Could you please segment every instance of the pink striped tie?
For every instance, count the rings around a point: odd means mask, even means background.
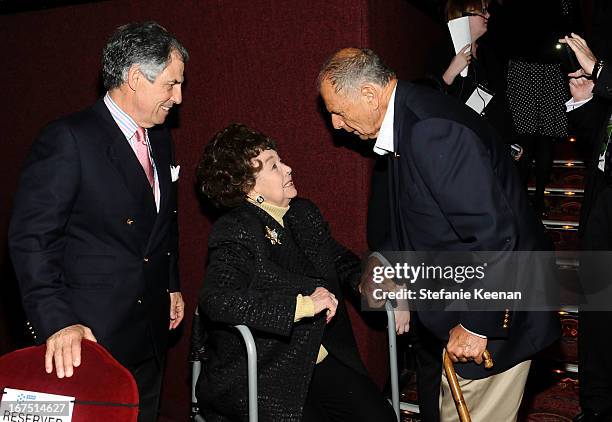
[[[144,128],[140,127],[139,126],[135,134],[135,151],[138,159],[144,170],[151,187],[153,187],[154,183],[154,173],[152,164],[150,159],[148,146]]]

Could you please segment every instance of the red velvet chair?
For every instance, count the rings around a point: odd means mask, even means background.
[[[45,349],[44,345],[17,350],[0,357],[0,389],[10,388],[63,395],[75,397],[73,416],[73,422],[129,422],[137,420],[138,410],[138,393],[136,384],[130,372],[118,363],[106,349],[94,342],[84,340],[82,344],[82,362],[71,378],[58,379],[55,373],[47,374],[44,368],[44,359]]]

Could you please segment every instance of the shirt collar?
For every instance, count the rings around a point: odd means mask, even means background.
[[[394,122],[394,106],[397,83],[392,92],[382,124],[375,144],[373,148],[374,152],[380,155],[383,155],[394,152],[393,126]]]
[[[127,140],[130,140],[134,135],[139,127],[137,123],[115,103],[108,91],[103,100],[109,111],[114,120],[117,124]]]

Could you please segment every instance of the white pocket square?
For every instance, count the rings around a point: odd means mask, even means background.
[[[180,165],[176,166],[170,166],[171,174],[171,180],[172,182],[176,182],[179,179]]]

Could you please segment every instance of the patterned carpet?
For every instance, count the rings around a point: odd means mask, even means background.
[[[518,422],[553,422],[570,421],[579,412],[578,397],[578,383],[576,379],[576,374],[564,371],[552,369],[551,366],[538,361],[534,365],[530,374]],[[403,391],[402,399],[415,403],[417,398],[415,385],[413,383]],[[404,410],[401,421],[406,422],[420,421],[419,415]]]

